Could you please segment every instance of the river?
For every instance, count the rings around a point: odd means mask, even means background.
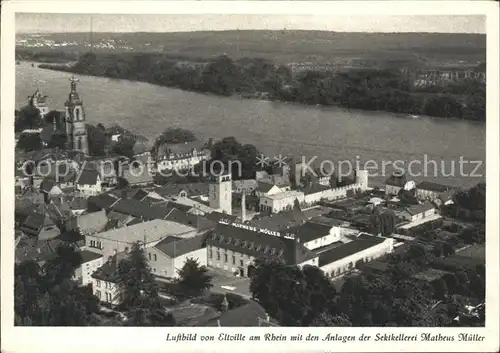
[[[389,165],[383,173],[382,162],[390,163],[399,160],[407,162],[414,161],[412,171],[421,174],[412,178],[417,181],[426,180],[457,186],[470,187],[485,178],[469,176],[476,164],[466,163],[461,174],[459,164],[460,157],[467,161],[482,161],[482,166],[475,174],[485,175],[485,124],[461,120],[424,117],[415,118],[384,112],[374,112],[326,107],[306,106],[289,103],[222,97],[189,92],[145,83],[88,76],[79,76],[80,81],[77,88],[83,100],[88,122],[93,124],[102,123],[106,126],[116,123],[132,131],[153,139],[168,127],[182,127],[193,131],[201,139],[235,136],[241,142],[253,144],[266,155],[273,156],[280,153],[286,156],[305,156],[309,159],[317,155],[316,164],[328,159],[336,164],[343,160],[366,162],[371,159],[373,165],[365,165],[375,174],[373,163],[378,163],[378,174],[369,180],[379,184],[392,170]],[[16,68],[16,109],[27,103],[27,96],[33,93],[37,86],[49,97],[50,110],[63,110],[69,91],[69,78],[71,74],[32,67],[31,63],[21,62]],[[419,167],[425,164],[426,158],[436,162],[440,170],[442,165],[445,169],[437,174],[429,161],[427,174]],[[456,166],[453,176],[442,176],[443,172],[451,174],[452,163]]]

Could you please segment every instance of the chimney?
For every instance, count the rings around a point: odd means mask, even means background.
[[[266,313],[266,321],[269,322],[270,321],[270,317],[269,314]]]
[[[245,222],[246,214],[246,193],[244,192],[242,193],[241,208],[241,222],[243,223]]]

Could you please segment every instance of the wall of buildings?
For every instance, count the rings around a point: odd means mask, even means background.
[[[439,198],[440,192],[429,190],[417,189],[416,195],[417,199],[422,201],[425,200],[433,201]]]
[[[385,241],[372,247],[338,260],[326,265],[322,266],[321,269],[326,275],[333,277],[338,277],[355,268],[356,263],[360,260],[371,261],[383,256],[387,254],[392,252],[394,248],[394,239],[388,237]]]
[[[160,170],[170,169],[175,170],[183,170],[188,169],[195,165],[200,163],[205,160],[208,160],[209,157],[207,153],[202,151],[194,151],[194,152],[184,157],[166,156],[157,162],[157,169]]]
[[[174,278],[178,278],[178,272],[184,265],[187,259],[191,258],[197,261],[200,266],[207,266],[207,249],[205,248],[200,249],[172,258],[162,252],[155,247],[151,247],[146,250],[146,257],[151,268],[151,271],[153,275],[164,277]]]
[[[90,283],[92,283],[93,279],[91,276],[97,269],[103,265],[104,261],[104,256],[99,258],[95,259],[82,264],[80,267],[75,270],[75,278],[82,286],[86,286]]]
[[[424,212],[412,215],[410,214],[406,211],[404,215],[405,215],[405,219],[409,221],[414,221],[432,216],[436,213],[436,210],[435,209],[431,209]]]
[[[128,251],[132,248],[133,242],[128,242],[99,237],[100,233],[85,235],[85,246],[90,250],[97,253],[101,254],[106,257],[114,255],[119,252],[124,252]],[[145,247],[146,248],[152,247],[163,239],[159,239],[151,242],[146,242]]]
[[[398,195],[399,191],[403,188],[399,186],[390,185],[386,184],[385,187],[385,194],[388,195],[394,196]]]
[[[105,281],[92,278],[92,284],[93,294],[97,296],[100,300],[102,302],[108,303],[112,305],[119,305],[123,300],[122,296],[119,290],[119,286],[115,283]]]
[[[329,234],[322,237],[308,242],[305,242],[302,244],[310,250],[316,249],[325,246],[329,245],[336,242],[340,241],[341,236],[340,235],[340,228],[338,227],[332,227]]]
[[[77,185],[77,190],[85,197],[94,196],[99,194],[102,192],[101,183],[99,179],[95,185]]]
[[[248,267],[252,265],[255,258],[252,256],[233,251],[228,250],[214,246],[207,245],[207,264],[209,267],[216,268],[226,271],[231,274],[238,273],[239,276],[244,277],[248,277]]]

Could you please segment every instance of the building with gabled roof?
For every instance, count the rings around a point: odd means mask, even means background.
[[[146,248],[146,256],[152,272],[156,276],[168,278],[174,278],[178,277],[178,272],[184,265],[188,259],[196,260],[200,266],[207,266],[206,236],[203,234],[188,238],[182,238],[174,236],[170,236],[164,239],[152,247]]]
[[[428,202],[425,203],[408,207],[403,213],[403,214],[405,218],[406,219],[411,222],[429,217],[430,217],[436,214],[436,210],[435,206]]]
[[[77,190],[87,197],[92,196],[99,194],[102,190],[101,185],[101,177],[99,172],[93,169],[82,169],[77,177],[75,184]]]
[[[394,239],[375,236],[370,234],[362,233],[353,240],[334,247],[319,254],[319,265],[320,269],[332,278],[342,276],[347,273],[356,268],[357,264],[362,263],[366,263],[381,257],[394,251]]]
[[[153,246],[162,240],[169,236],[174,236],[186,238],[196,236],[197,230],[193,227],[189,227],[181,224],[159,219],[153,219],[155,220],[147,221],[129,226],[113,229],[103,232],[86,235],[85,239],[86,245],[91,250],[102,254],[105,256],[110,256],[118,252],[122,252],[131,249],[133,244],[139,242],[147,247]]]

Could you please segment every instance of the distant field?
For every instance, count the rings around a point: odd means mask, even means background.
[[[416,66],[475,65],[486,60],[486,36],[481,34],[442,34],[420,33],[346,33],[315,31],[223,31],[219,32],[139,33],[93,33],[93,44],[111,39],[133,48],[133,51],[159,51],[171,55],[188,58],[208,58],[226,53],[233,58],[250,57],[260,57],[270,59],[278,63],[305,63],[340,66],[380,66],[393,65]],[[82,45],[89,42],[89,33],[61,33],[43,35],[43,38],[58,41],[74,41],[83,44],[80,46],[53,49],[58,50],[82,52],[88,50]],[[96,51],[111,51],[108,49],[96,49]],[[45,49],[33,48],[32,50],[47,50]],[[25,38],[30,35],[17,35]]]

